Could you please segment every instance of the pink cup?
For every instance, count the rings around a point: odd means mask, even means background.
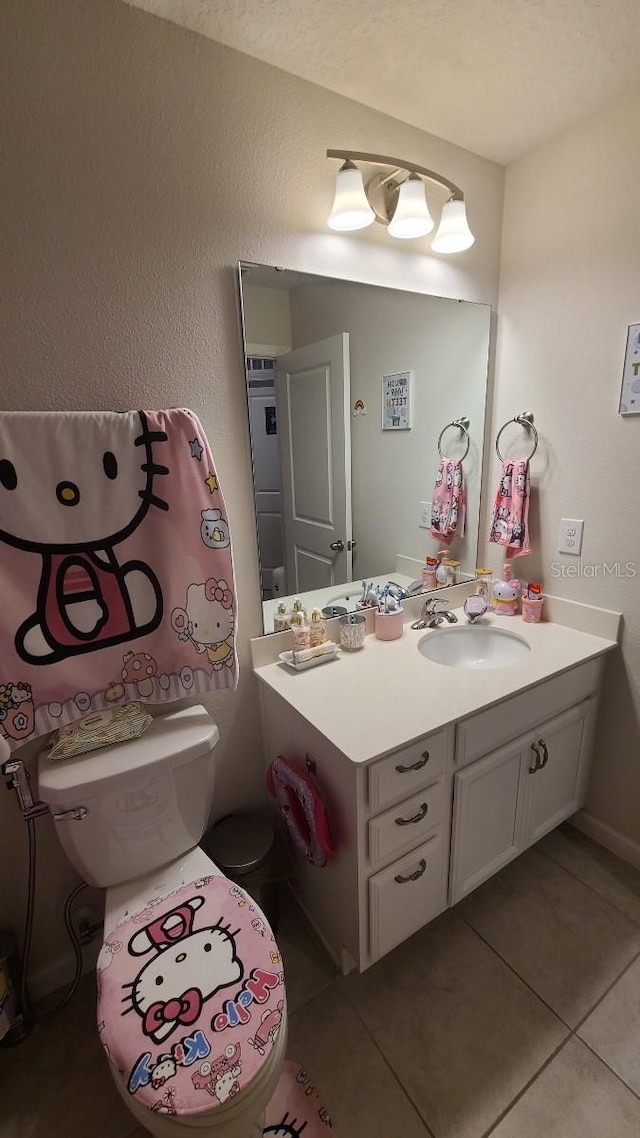
[[[522,597],[522,618],[525,623],[539,623],[541,619],[543,603],[543,598],[534,598]]]
[[[403,613],[402,608],[388,613],[377,611],[375,615],[375,632],[376,638],[385,641],[390,641],[399,638],[403,635]]]

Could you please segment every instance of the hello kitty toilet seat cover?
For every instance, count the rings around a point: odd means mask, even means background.
[[[104,942],[97,964],[98,996],[98,1031],[114,1074],[138,1103],[163,1114],[186,1115],[209,1111],[224,1104],[248,1087],[266,1062],[280,1030],[285,1013],[285,991],[281,957],[269,926],[246,892],[218,874],[184,886],[121,922]]]

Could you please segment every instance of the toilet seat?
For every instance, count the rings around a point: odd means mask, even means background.
[[[216,874],[199,878],[148,902],[140,912],[125,917],[106,938],[98,960],[98,1028],[114,1077],[126,1099],[150,1111],[187,1117],[215,1113],[217,1121],[240,1110],[243,1098],[251,1096],[272,1065],[274,1046],[286,1014],[282,961],[268,923],[247,894],[223,876]]]

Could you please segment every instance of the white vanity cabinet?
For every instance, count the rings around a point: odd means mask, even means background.
[[[451,860],[450,903],[455,904],[524,850],[579,809],[584,800],[596,703],[592,698],[467,767],[455,775]]]
[[[304,704],[299,694],[307,676],[292,678],[304,712],[286,698],[283,675],[270,673],[271,682],[260,683],[266,761],[280,753],[309,766],[325,800],[335,853],[324,869],[316,868],[299,858],[291,887],[335,959],[345,970],[354,965],[363,970],[466,895],[584,804],[602,657],[595,657],[486,706],[475,701],[475,712],[428,733],[383,754],[375,753],[376,737],[366,726],[366,706],[357,706],[363,734],[349,730],[354,752],[341,748],[322,731],[323,705]],[[331,674],[338,682],[341,664],[331,664],[322,675],[327,699]],[[426,702],[423,722],[434,719]]]

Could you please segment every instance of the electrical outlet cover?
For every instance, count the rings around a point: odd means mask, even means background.
[[[578,556],[581,554],[584,525],[584,521],[576,519],[561,519],[558,547],[558,552]]]
[[[419,520],[418,524],[419,528],[429,529],[431,522],[431,514],[432,502],[419,502]]]

